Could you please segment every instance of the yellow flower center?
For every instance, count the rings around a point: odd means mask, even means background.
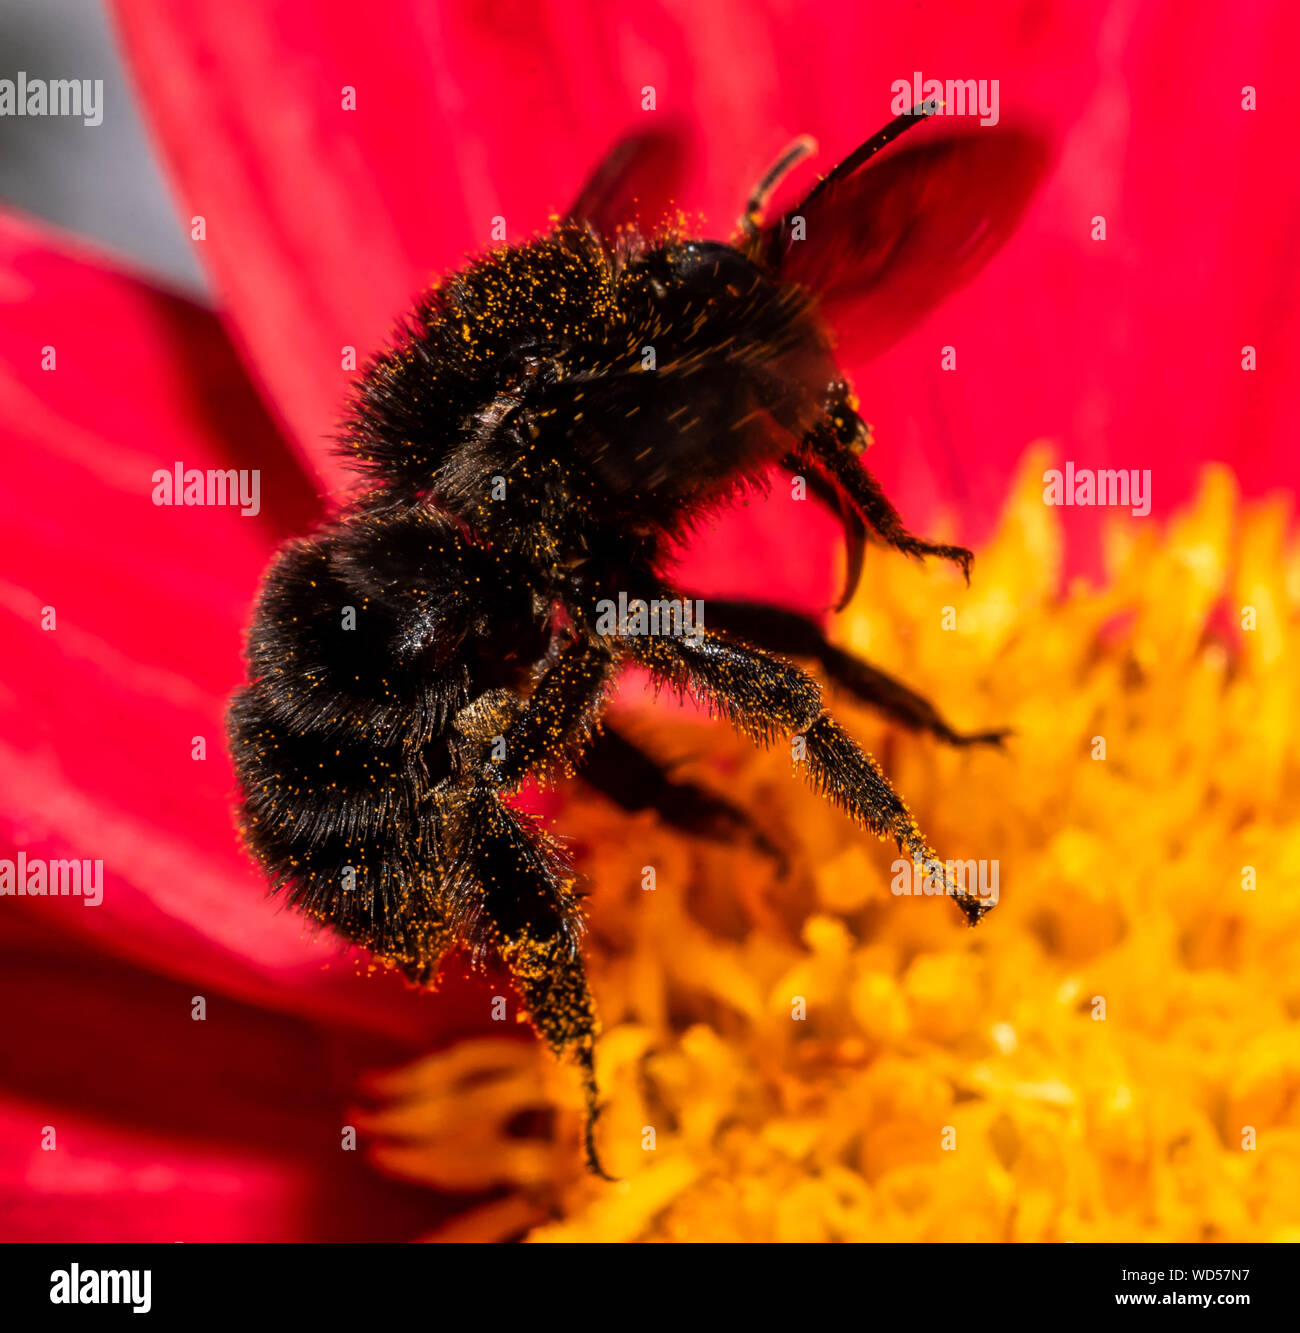
[[[896,851],[864,836],[793,777],[783,752],[752,752],[723,728],[641,721],[637,734],[665,756],[696,755],[680,774],[721,788],[794,853],[786,876],[761,855],[692,841],[577,794],[565,820],[590,851],[581,867],[592,885],[590,969],[605,1028],[596,1055],[606,1107],[597,1134],[613,1186],[581,1171],[578,1077],[525,1040],[470,1041],[375,1083],[391,1104],[366,1120],[380,1165],[446,1190],[511,1186],[511,1193],[455,1224],[454,1234],[558,1240],[1155,1241],[1300,1239],[1300,774],[1294,663],[1300,655],[1300,549],[1288,543],[1281,503],[1239,507],[1229,472],[1208,470],[1197,502],[1164,529],[1130,516],[1108,521],[1106,586],[1060,589],[1060,522],[1042,500],[1043,455],[1029,456],[994,539],[979,555],[969,590],[951,570],[879,553],[836,632],[843,643],[931,698],[958,729],[1014,728],[1005,750],[945,748],[829,697],[848,727],[877,755],[938,852],[997,876],[999,907],[974,931],[944,897],[901,893]]]

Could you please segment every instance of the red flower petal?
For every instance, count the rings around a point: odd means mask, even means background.
[[[223,1241],[413,1239],[445,1212],[431,1196],[384,1180],[367,1163],[363,1143],[356,1152],[341,1151],[343,1129],[362,1069],[393,1060],[396,1047],[370,1038],[345,1040],[311,1023],[209,994],[203,1021],[193,1019],[192,984],[166,980],[29,930],[0,944],[0,1006],[6,1014],[39,1016],[39,1023],[8,1022],[0,1036],[0,1238],[7,1240]]]
[[[384,4],[364,12],[346,4],[286,3],[215,10],[166,2],[118,7],[118,20],[134,69],[184,197],[187,216],[201,213],[208,223],[203,252],[256,367],[323,478],[334,486],[344,477],[328,446],[349,377],[340,367],[343,346],[355,347],[360,358],[376,349],[418,290],[490,238],[495,216],[504,216],[512,239],[531,233],[575,194],[592,160],[592,144],[612,142],[618,126],[602,121],[606,101],[598,64],[582,83],[562,76],[579,60],[572,32],[531,6],[509,16],[465,8]],[[495,72],[476,98],[465,76],[486,66]],[[355,88],[355,110],[343,109],[344,88]],[[510,141],[503,132],[507,123],[527,133]],[[492,142],[482,133],[485,124],[499,131]]]
[[[822,5],[816,14],[776,4],[389,5],[362,13],[350,4],[280,3],[219,15],[169,0],[121,7],[124,34],[190,210],[220,217],[204,246],[245,340],[309,449],[331,429],[343,385],[338,348],[373,346],[413,289],[487,239],[495,215],[518,237],[563,203],[616,134],[645,125],[644,90],[654,88],[656,112],[687,120],[695,138],[696,170],[680,201],[726,233],[747,188],[789,136],[809,131],[820,140],[822,170],[888,120],[894,80],[922,77],[998,80],[1001,116],[1046,130],[1061,147],[1061,168],[1030,221],[991,270],[876,365],[853,369],[882,446],[872,462],[915,527],[938,502],[957,508],[968,536],[987,528],[1015,459],[1033,439],[1048,437],[1083,466],[1153,467],[1158,512],[1185,496],[1204,457],[1227,457],[1240,466],[1248,490],[1295,476],[1294,453],[1282,445],[1296,393],[1279,378],[1297,341],[1294,309],[1273,298],[1297,262],[1286,213],[1258,197],[1254,182],[1294,160],[1284,60],[1297,19],[1279,6],[1199,19],[1173,30],[1164,14],[1137,15],[1119,6],[1045,7],[1027,0],[990,11]],[[830,599],[829,577],[815,593],[768,555],[753,512],[729,523],[710,545],[698,584],[728,586],[741,578],[807,605]],[[792,551],[811,507],[795,512],[763,518],[775,551]],[[821,525],[799,557],[825,562],[832,528]],[[1260,372],[1244,376],[1235,364],[1245,343],[1260,346]],[[1240,85],[1252,79],[1261,90],[1259,113],[1240,110]],[[1092,242],[1090,219],[1108,216],[1109,242]],[[958,347],[958,371],[940,372],[939,350]],[[344,84],[358,88],[357,112],[338,109]]]
[[[5,897],[5,913],[33,911],[125,958],[280,1007],[304,1009],[398,1032],[429,1031],[435,1006],[412,1004],[394,979],[360,987],[335,945],[312,942],[298,917],[272,909],[260,879],[236,846],[222,719],[225,698],[243,675],[239,646],[258,578],[279,535],[308,525],[316,509],[309,487],[257,403],[216,320],[197,307],[68,253],[41,230],[0,213],[0,288],[7,310],[0,332],[0,419],[6,463],[0,522],[7,539],[0,576],[0,611],[6,647],[0,667],[0,855],[103,860],[103,904],[91,908],[75,897]],[[180,462],[187,468],[258,468],[262,511],[251,518],[230,507],[162,507],[152,504],[153,472]],[[201,738],[207,758],[191,757]]]
[[[919,56],[915,65],[928,73],[1002,76],[1003,117],[1053,128],[1058,167],[1018,233],[982,276],[857,378],[865,412],[878,428],[873,466],[909,518],[937,501],[960,517],[962,536],[977,541],[996,519],[1012,467],[1028,443],[1043,439],[1082,468],[1151,469],[1152,515],[1165,517],[1192,494],[1201,464],[1215,458],[1235,468],[1246,495],[1300,483],[1300,460],[1288,428],[1300,408],[1300,384],[1290,370],[1300,353],[1300,311],[1288,295],[1300,286],[1294,218],[1260,183],[1296,176],[1295,92],[1288,65],[1298,19],[1289,7],[1263,6],[1226,14],[1201,6],[1175,24],[1166,11],[1078,6],[1102,22],[1095,35],[1080,30],[1066,69],[1049,59],[1035,68],[976,55],[941,66]],[[1096,509],[1065,509],[1074,568],[1096,569],[1100,524]],[[1259,88],[1260,110],[1242,110],[1243,84]],[[1241,348],[1258,348],[1259,370],[1242,371]],[[940,369],[944,347],[956,348],[957,370]],[[1106,240],[1091,237],[1095,217],[1107,220]],[[1061,79],[1056,93],[1044,88],[1042,77]]]
[[[528,234],[573,198],[579,184],[620,134],[668,119],[686,122],[696,167],[679,201],[717,235],[731,231],[748,188],[790,135],[809,131],[821,138],[823,170],[889,119],[890,83],[925,57],[932,69],[1044,66],[1032,84],[1017,80],[1023,101],[1051,88],[1052,107],[1066,114],[1083,100],[1077,76],[1062,90],[1061,71],[1091,40],[1096,18],[1043,23],[1035,5],[1013,6],[1001,15],[954,15],[918,34],[911,15],[823,5],[814,26],[795,8],[724,1],[707,6],[649,3],[630,10],[581,0],[556,6],[392,3],[363,12],[343,1],[293,0],[214,11],[173,0],[117,5],[119,29],[190,217],[202,213],[208,224],[201,250],[265,379],[308,449],[317,449],[335,425],[344,378],[338,367],[342,345],[373,349],[419,287],[490,240],[498,216],[513,240]],[[342,105],[348,88],[356,92],[355,110]]]

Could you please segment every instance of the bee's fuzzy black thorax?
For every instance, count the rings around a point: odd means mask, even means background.
[[[631,232],[610,248],[588,228],[570,222],[529,243],[490,252],[426,296],[390,351],[370,363],[359,387],[345,441],[374,490],[372,504],[399,504],[425,495],[501,539],[524,540],[535,522],[565,528],[567,518],[594,513],[637,531],[679,532],[792,449],[815,418],[824,383],[833,373],[826,337],[805,291],[777,282],[731,247],[699,243],[668,232],[646,242]],[[502,478],[495,501],[484,477]]]

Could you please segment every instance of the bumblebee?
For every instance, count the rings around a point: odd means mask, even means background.
[[[675,542],[774,468],[796,473],[842,517],[848,551],[845,602],[859,579],[868,533],[907,556],[945,558],[969,573],[970,551],[913,536],[862,461],[868,434],[836,354],[869,354],[985,261],[1021,212],[1038,165],[1037,143],[1011,131],[935,137],[914,150],[876,156],[928,110],[917,107],[861,146],[770,224],[762,216],[773,190],[812,147],[802,140],[781,156],[747,202],[731,243],[693,238],[678,218],[646,236],[630,221],[638,189],[671,176],[681,145],[662,132],[626,139],[545,235],[486,253],[424,295],[356,385],[342,439],[366,482],[323,530],[283,547],[266,576],[247,643],[249,681],[233,698],[228,720],[244,839],[275,891],[297,909],[429,986],[446,952],[461,948],[477,967],[504,961],[535,1029],[555,1053],[576,1059],[587,1091],[587,1163],[599,1173],[594,1145],[596,1013],[583,966],[584,909],[565,847],[510,801],[524,782],[577,774],[626,808],[655,808],[671,826],[706,837],[766,841],[746,813],[704,787],[682,783],[601,717],[619,668],[635,663],[661,685],[690,693],[761,746],[793,739],[803,777],[860,825],[926,863],[935,857],[879,766],[828,712],[819,680],[790,658],[816,663],[826,680],[905,726],[958,745],[999,740],[1000,732],[960,735],[916,692],[831,644],[815,620],[763,602],[705,601],[707,624],[645,633],[607,607],[699,604],[664,574]],[[987,904],[955,894],[973,924]]]

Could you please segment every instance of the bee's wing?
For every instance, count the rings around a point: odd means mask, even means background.
[[[629,133],[618,141],[590,176],[566,215],[571,219],[588,222],[604,237],[612,240],[618,227],[637,221],[651,229],[663,219],[677,195],[685,174],[688,138],[682,128],[671,124],[665,127]]]
[[[839,180],[830,180],[764,230],[762,253],[778,275],[818,293],[824,314],[838,338],[840,359],[850,363],[866,360],[896,340],[981,269],[1013,231],[1049,164],[1046,143],[1026,130],[987,127],[893,147]]]

